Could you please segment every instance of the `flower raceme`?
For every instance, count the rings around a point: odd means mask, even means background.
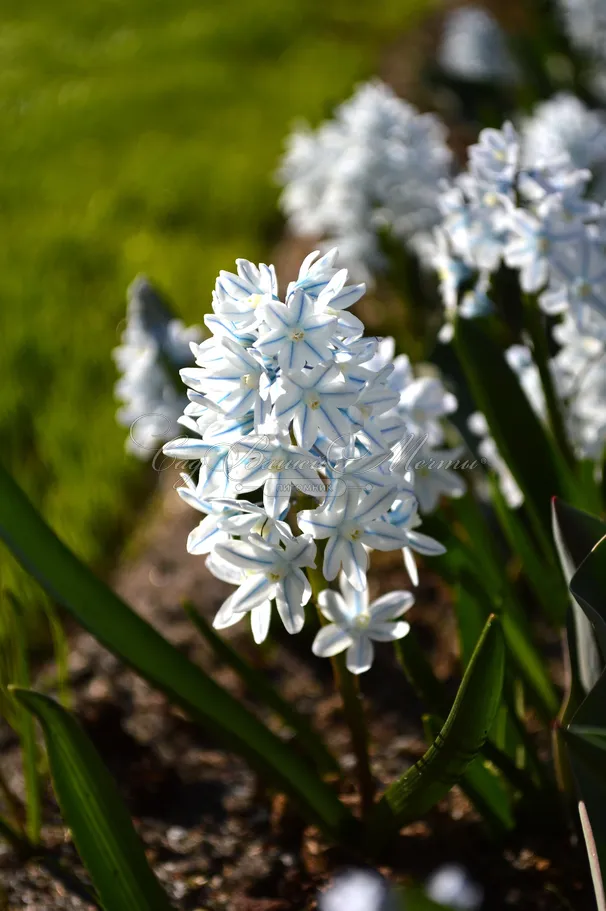
[[[178,370],[190,361],[190,342],[199,340],[201,333],[197,326],[186,328],[181,321],[173,317],[161,296],[144,276],[138,276],[129,287],[126,323],[119,346],[114,349],[113,356],[121,376],[115,385],[115,395],[122,403],[117,413],[118,423],[130,429],[124,448],[139,459],[150,460],[157,451],[159,444],[171,438],[178,430],[177,420],[187,400],[179,382]]]
[[[273,267],[237,260],[237,273],[220,272],[213,296],[213,313],[204,319],[212,336],[191,347],[196,366],[181,370],[189,401],[180,420],[190,435],[166,444],[164,453],[195,466],[179,489],[180,497],[205,517],[188,537],[188,552],[206,556],[207,567],[219,578],[237,587],[220,608],[213,624],[224,629],[249,616],[254,640],[261,643],[268,635],[273,605],[289,634],[299,633],[305,622],[305,608],[312,596],[308,571],[319,565],[327,583],[341,575],[343,598],[327,588],[318,604],[335,628],[324,627],[313,647],[316,654],[329,656],[347,648],[347,665],[354,674],[367,670],[373,661],[373,641],[390,641],[406,634],[409,626],[398,619],[414,600],[408,592],[394,592],[368,604],[367,573],[373,551],[401,550],[413,585],[418,579],[412,551],[430,555],[444,553],[440,543],[418,531],[418,509],[433,508],[440,494],[460,496],[465,486],[459,472],[438,470],[429,496],[426,465],[446,456],[444,420],[457,405],[438,377],[416,377],[406,356],[394,357],[394,340],[366,338],[362,322],[348,310],[365,292],[364,285],[347,283],[347,271],[336,266],[337,251],[309,255],[281,301]],[[401,458],[407,449],[424,454],[422,460]]]
[[[517,272],[520,289],[531,303],[536,294],[538,305],[550,321],[556,355],[549,359],[548,366],[571,448],[579,459],[592,459],[599,475],[606,437],[603,397],[605,383],[606,305],[606,253],[604,243],[604,207],[594,200],[603,198],[605,120],[572,96],[561,95],[539,108],[533,117],[523,123],[520,133],[508,122],[500,130],[484,129],[477,144],[470,147],[468,168],[445,187],[440,200],[443,218],[434,240],[433,265],[439,276],[446,320],[439,335],[443,342],[452,339],[454,316],[473,317],[491,310],[489,295],[502,263]],[[491,436],[482,415],[472,415],[471,428],[481,439],[477,449],[497,473],[505,500],[516,509],[523,501],[523,495]],[[539,371],[526,345],[513,345],[506,354],[536,415],[546,424],[548,416]],[[424,499],[418,484],[416,491],[422,510],[431,506],[430,490]],[[475,282],[474,291],[464,290]]]

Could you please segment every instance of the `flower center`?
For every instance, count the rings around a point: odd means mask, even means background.
[[[253,526],[252,532],[258,534],[263,537],[267,537],[271,530],[269,519],[265,517],[260,517]]]
[[[575,283],[574,288],[576,295],[580,298],[586,298],[590,296],[592,289],[591,284],[587,281],[583,279],[578,279]]]
[[[355,617],[354,623],[355,627],[361,630],[365,630],[369,627],[371,618],[368,613],[361,613]]]
[[[283,471],[286,466],[286,461],[284,457],[275,456],[277,457],[272,458],[268,467],[270,471],[277,473]]]
[[[551,245],[549,238],[545,237],[540,237],[537,241],[537,253],[544,255],[548,253],[550,249]]]
[[[256,294],[252,294],[248,297],[247,301],[254,310],[264,301],[265,297],[264,295],[257,293]]]
[[[267,577],[270,582],[276,583],[280,581],[283,575],[277,570],[273,570],[267,573]]]
[[[290,339],[294,342],[298,342],[303,340],[305,334],[303,329],[298,328],[290,331]]]
[[[310,409],[315,411],[320,408],[321,402],[318,396],[312,394],[312,395],[307,396],[306,400],[306,404]]]
[[[246,388],[254,388],[256,385],[256,376],[253,374],[246,374],[241,377],[241,385]]]
[[[359,540],[362,535],[362,529],[355,527],[349,531],[349,538],[353,541]]]

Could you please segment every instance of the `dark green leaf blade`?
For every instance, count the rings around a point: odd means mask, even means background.
[[[513,553],[519,561],[525,575],[549,622],[558,628],[562,625],[566,616],[569,602],[569,595],[564,576],[551,568],[537,547],[519,512],[508,506],[495,478],[491,478],[491,500],[501,527]]]
[[[395,644],[397,658],[410,684],[417,695],[431,713],[439,717],[442,723],[448,716],[450,707],[444,685],[436,676],[413,630],[411,630],[407,636]],[[519,769],[511,759],[497,747],[490,737],[483,746],[481,751],[485,759],[497,768],[511,785],[530,798],[537,799],[536,787],[531,779],[523,770]]]
[[[488,765],[484,757],[480,755],[473,760],[461,776],[459,783],[461,788],[471,801],[484,820],[496,835],[500,835],[514,827],[515,822],[511,807],[511,800],[502,780]],[[429,716],[425,721],[425,730],[431,734],[431,739],[435,740],[442,726],[439,718],[435,716]]]
[[[597,646],[593,623],[574,597],[570,596],[571,614],[568,623],[569,665],[565,718],[573,710],[583,696],[589,692],[598,680],[604,664]],[[556,547],[566,582],[569,586],[575,573],[596,544],[606,533],[606,524],[596,517],[574,507],[555,497],[552,503],[552,529]]]
[[[465,674],[449,716],[438,737],[421,760],[388,788],[376,807],[371,820],[371,837],[381,840],[402,826],[422,816],[445,795],[461,776],[484,745],[501,701],[504,671],[505,648],[500,622],[493,614],[488,620]]]
[[[73,716],[48,697],[31,691],[15,688],[13,692],[20,703],[39,719],[45,739],[54,788],[65,820],[72,831],[75,844],[96,888],[103,906],[108,911],[169,911],[172,907],[147,862],[143,848],[114,782],[89,739]]]
[[[352,815],[314,769],[276,736],[240,703],[168,642],[114,593],[59,540],[5,470],[0,465],[0,535],[20,561],[41,584],[50,595],[60,603],[103,644],[202,723],[226,744],[242,755],[272,784],[294,797],[304,813],[332,836],[350,829],[354,822]]]
[[[593,548],[580,565],[570,581],[570,591],[584,611],[588,619],[592,623],[603,658],[606,654],[606,537],[603,537]]]
[[[606,523],[599,518],[575,507],[567,503],[558,497],[554,497],[552,503],[552,524],[555,536],[561,543],[561,559],[567,582],[598,542],[606,535]]]
[[[525,503],[533,520],[534,529],[549,553],[552,549],[543,529],[549,528],[549,513],[551,497],[566,492],[562,469],[553,444],[532,409],[515,374],[506,361],[502,347],[494,340],[484,319],[459,319],[456,326],[455,346],[461,365],[466,376],[478,409],[484,413],[500,454],[505,460],[525,496]]]

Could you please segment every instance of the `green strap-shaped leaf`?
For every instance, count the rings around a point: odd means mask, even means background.
[[[516,664],[529,690],[529,697],[544,720],[548,723],[555,717],[559,706],[559,701],[545,667],[545,663],[542,656],[533,643],[532,630],[508,578],[502,555],[492,544],[493,532],[474,497],[469,495],[451,503],[449,508],[462,527],[457,530],[458,541],[447,528],[434,535],[448,547],[448,553],[440,559],[441,570],[446,568],[451,584],[463,586],[468,596],[474,595],[477,602],[484,607],[483,621],[493,611],[498,609],[502,619],[504,635],[511,657]],[[458,561],[456,566],[449,565],[454,551]],[[466,542],[464,535],[470,538]]]
[[[266,676],[251,665],[222,638],[215,631],[206,619],[190,604],[186,602],[184,609],[191,621],[210,646],[218,659],[234,670],[253,695],[276,713],[297,736],[298,742],[307,753],[322,774],[334,774],[339,772],[339,765],[306,717],[302,715],[289,703],[284,699]]]
[[[515,822],[511,808],[511,800],[502,780],[489,766],[483,756],[478,755],[469,765],[460,778],[459,784],[461,788],[471,801],[482,817],[496,835],[500,835],[514,827]],[[427,716],[424,720],[424,726],[432,741],[436,739],[442,726],[440,718],[433,716]]]
[[[568,747],[568,754],[581,799],[578,805],[591,868],[598,907],[603,911],[606,907],[603,882],[606,869],[606,771],[606,670],[604,670],[575,713],[571,725],[560,732]],[[587,555],[572,578],[570,590],[593,626],[603,656],[606,652],[606,538],[602,538]],[[596,524],[586,524],[589,529],[584,546],[599,530]]]
[[[582,510],[578,509],[559,498],[555,497],[552,503],[552,523],[554,535],[561,541],[563,570],[568,581],[600,540],[606,535],[606,523],[601,519]]]
[[[470,638],[474,631],[472,616],[476,615],[476,624],[482,612],[482,624],[498,605],[498,610],[509,655],[527,686],[529,691],[529,696],[541,717],[548,723],[557,715],[559,701],[541,655],[534,644],[530,625],[514,593],[509,587],[505,588],[498,602],[492,601],[490,595],[468,571],[462,570],[460,574],[459,595],[465,602],[458,613],[469,628],[466,635],[467,642],[462,641],[463,654],[464,660],[468,660],[471,650]],[[477,624],[473,641],[477,642]]]
[[[49,594],[60,603],[103,644],[202,723],[225,743],[243,756],[273,785],[294,797],[305,814],[333,836],[343,832],[354,823],[352,815],[310,764],[276,736],[240,703],[168,642],[103,583],[55,535],[5,470],[0,465],[0,535],[20,561],[42,585]]]
[[[106,911],[170,911],[171,905],[147,862],[143,848],[114,782],[89,739],[75,719],[50,698],[31,691],[15,688],[13,692],[21,704],[38,718],[44,734],[55,792],[65,821],[72,831],[74,841]]]
[[[491,500],[502,529],[513,553],[519,561],[530,586],[544,612],[546,619],[557,628],[561,627],[566,616],[569,602],[568,588],[563,576],[553,569],[546,561],[544,556],[537,547],[519,511],[512,509],[507,505],[496,479],[491,478]]]
[[[565,493],[562,466],[552,442],[530,406],[517,377],[506,361],[502,347],[495,341],[484,319],[459,319],[456,326],[455,345],[460,362],[466,376],[478,409],[484,413],[500,454],[505,460],[522,491],[533,522],[534,530],[548,554],[552,549],[545,530],[549,528],[549,512],[551,497]]]
[[[484,745],[501,701],[504,670],[504,642],[499,620],[494,614],[488,620],[465,674],[447,721],[435,741],[423,757],[399,779],[388,788],[376,807],[370,821],[371,837],[380,841],[401,827],[421,817],[449,792]]]
[[[448,717],[450,706],[444,685],[436,676],[413,630],[411,630],[407,636],[395,644],[396,655],[409,682],[425,707],[442,721]],[[481,751],[484,758],[497,768],[511,785],[529,798],[536,799],[537,791],[533,781],[523,770],[518,768],[510,757],[497,747],[492,740],[488,739],[483,746]]]
[[[580,565],[570,582],[570,590],[592,624],[602,653],[602,657],[606,656],[606,537],[603,537],[593,548]]]
[[[552,528],[558,554],[566,582],[570,584],[575,573],[597,543],[606,533],[606,524],[596,517],[575,508],[555,497],[552,506]],[[566,701],[570,708],[575,707],[582,696],[590,691],[597,681],[602,671],[603,663],[597,645],[592,621],[578,603],[574,597],[570,597],[572,616],[569,626],[570,679],[567,688],[568,696]]]
[[[478,598],[474,596],[473,586],[468,583],[472,580],[466,579],[456,585],[454,598],[459,640],[460,655],[463,668],[467,667],[472,657],[486,621],[486,612]]]
[[[603,777],[606,785],[606,728],[597,725],[579,724],[575,722],[567,728],[565,735],[567,742],[575,744],[575,749],[594,770]]]

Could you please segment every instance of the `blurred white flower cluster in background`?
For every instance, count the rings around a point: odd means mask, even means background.
[[[145,276],[138,276],[129,287],[126,323],[120,344],[113,352],[116,364],[121,375],[115,387],[115,397],[123,402],[117,413],[118,422],[129,429],[126,441],[126,450],[141,460],[151,460],[163,443],[178,432],[178,419],[187,401],[178,370],[192,361],[190,343],[199,341],[202,333],[197,326],[187,327],[179,320],[173,317],[164,301]]]
[[[298,128],[290,137],[279,175],[284,188],[280,204],[294,232],[338,245],[342,262],[357,276],[369,283],[384,264],[379,234],[384,229],[416,253],[421,253],[428,234],[439,219],[437,200],[440,180],[449,175],[452,156],[446,142],[446,130],[436,116],[421,113],[413,106],[402,100],[384,83],[375,80],[360,87],[351,98],[337,109],[334,119],[323,123],[314,132],[307,127]]]
[[[525,148],[523,137],[507,122],[501,130],[483,129],[477,144],[470,147],[468,167],[445,188],[440,200],[444,221],[436,231],[434,266],[438,274],[446,318],[440,339],[451,340],[455,315],[474,316],[490,309],[491,284],[503,264],[516,272],[523,294],[538,296],[538,303],[547,316],[554,319],[553,338],[559,350],[549,364],[571,443],[579,457],[600,460],[606,440],[606,418],[603,395],[606,387],[606,364],[603,353],[606,336],[606,256],[603,207],[585,194],[593,173],[576,166],[565,146],[574,148],[574,143],[563,139],[559,148],[553,144],[551,157],[541,156],[540,129],[535,122],[531,129],[527,122],[524,132],[536,138]],[[530,348],[519,344],[508,351],[509,364],[516,372],[533,410],[545,421],[546,415],[540,378]],[[521,494],[491,439],[484,439],[479,448],[501,479],[501,490],[512,507],[522,504]],[[475,415],[470,428],[477,434],[487,429]],[[587,133],[593,141],[599,122],[592,121]],[[536,159],[529,153],[532,148],[538,150]]]
[[[585,63],[589,62],[591,69],[592,87],[602,98],[606,98],[606,3],[602,0],[558,0],[557,4],[562,22],[572,45],[583,59]]]
[[[483,7],[475,5],[465,5],[454,10],[447,16],[437,56],[438,63],[447,75],[464,81],[501,83],[508,84],[516,83],[519,78],[518,68],[509,50],[505,36],[500,26],[492,14]]]
[[[377,872],[367,869],[353,869],[338,874],[327,889],[319,896],[318,903],[319,911],[407,911],[406,891],[397,891]],[[431,901],[452,911],[477,911],[483,903],[483,890],[471,877],[468,871],[458,864],[445,864],[433,872],[425,884],[425,893]],[[415,900],[414,907],[419,907]]]
[[[395,892],[383,877],[371,870],[359,869],[354,869],[337,875],[327,890],[319,896],[319,911],[403,911],[403,905],[399,900]]]

